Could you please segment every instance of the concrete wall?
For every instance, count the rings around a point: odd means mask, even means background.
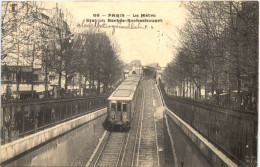
[[[219,167],[230,166],[234,167],[239,165],[236,164],[226,156],[219,150],[206,139],[201,135],[194,129],[171,111],[169,109],[165,109],[165,114],[177,124],[181,129],[189,138],[197,147],[209,161],[214,166]]]
[[[107,109],[105,108],[100,110],[99,110],[80,117],[74,119],[55,126],[47,129],[25,137],[14,141],[10,143],[0,146],[0,163],[1,163],[18,155],[41,144],[62,134],[68,132],[68,131],[94,119],[105,114],[106,114]]]
[[[209,161],[213,166],[218,167],[222,167],[227,166],[235,167],[239,166],[226,156],[212,144],[205,138],[201,135],[193,128],[179,117],[170,110],[167,107],[163,98],[162,93],[159,87],[158,87],[163,105],[165,106],[165,115],[169,116],[169,118],[173,120],[189,138],[197,147]],[[175,134],[168,134],[172,137],[174,137]]]

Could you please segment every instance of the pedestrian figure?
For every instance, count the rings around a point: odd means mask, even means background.
[[[10,141],[11,137],[11,130],[10,132],[11,128],[10,130],[11,121],[11,117],[9,112],[5,112],[4,122],[5,124],[5,128],[8,134],[8,141]]]
[[[75,108],[75,115],[77,115],[78,111],[78,105],[76,103]]]
[[[54,123],[55,123],[55,111],[54,107],[52,107],[51,112],[51,122]]]

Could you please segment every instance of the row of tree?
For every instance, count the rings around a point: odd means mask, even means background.
[[[115,44],[112,43],[109,38],[105,33],[96,33],[90,31],[90,32],[79,35],[75,42],[74,54],[78,61],[76,62],[77,68],[76,68],[79,73],[83,75],[85,79],[85,84],[88,80],[91,90],[94,86],[94,81],[97,80],[97,92],[100,92],[100,85],[102,82],[104,92],[107,92],[109,87],[111,87],[117,81],[122,77],[123,71],[123,62],[119,59],[118,55],[118,49]]]
[[[184,2],[183,4],[187,10],[188,16],[186,24],[180,31],[181,38],[180,42],[181,44],[177,49],[177,54],[171,63],[168,64],[165,71],[165,80],[168,86],[174,89],[179,88],[181,97],[187,95],[187,91],[191,91],[190,97],[194,91],[193,99],[200,99],[205,98],[216,104],[222,105],[242,107],[245,109],[256,109],[258,86],[258,22],[258,2],[216,2],[204,1],[202,2]],[[206,91],[204,96],[201,95],[202,88]]]
[[[88,93],[91,94],[95,93],[100,94],[101,90],[101,84],[103,87],[103,93],[109,92],[111,87],[113,87],[122,77],[123,71],[123,63],[120,59],[118,55],[117,47],[113,44],[109,37],[103,32],[96,32],[92,30],[84,33],[79,33],[74,35],[73,38],[63,43],[64,51],[59,53],[54,54],[58,49],[47,47],[46,52],[46,56],[42,58],[44,58],[44,64],[46,71],[46,79],[49,71],[55,71],[59,74],[58,87],[62,87],[61,82],[63,76],[65,79],[64,91],[67,92],[69,83],[72,86],[72,81],[77,75],[78,81],[78,87],[84,89],[84,94]],[[85,90],[88,88],[88,92]]]
[[[122,76],[123,72],[123,62],[119,59],[118,52],[118,48],[113,44],[108,36],[103,32],[96,32],[92,30],[84,33],[76,34],[71,44],[69,44],[68,55],[64,61],[65,81],[65,92],[69,83],[75,74],[79,74],[79,79],[83,80],[78,82],[80,84],[83,83],[83,86],[79,85],[79,87],[84,87],[86,89],[88,83],[89,94],[94,93],[90,90],[95,90],[99,94],[101,90],[101,84],[103,87],[103,92],[105,93],[109,91],[109,88],[113,87]],[[50,62],[55,64],[53,61]]]
[[[117,82],[122,75],[122,70],[123,64],[118,55],[118,48],[105,33],[97,30],[87,30],[83,33],[79,33],[75,28],[72,15],[65,8],[58,4],[52,9],[45,9],[42,2],[25,1],[17,2],[5,1],[2,5],[2,49],[1,56],[2,64],[19,66],[24,65],[30,67],[32,75],[31,84],[32,97],[34,97],[34,87],[35,81],[33,76],[35,68],[42,68],[44,71],[46,97],[47,97],[50,84],[49,79],[50,73],[58,75],[58,96],[60,96],[62,90],[67,91],[72,79],[77,77],[79,88],[87,89],[87,84],[90,91],[95,88],[98,95],[102,84],[105,92]],[[16,78],[19,78],[19,71],[17,70]],[[61,83],[65,79],[65,86]],[[16,86],[19,87],[19,81]]]

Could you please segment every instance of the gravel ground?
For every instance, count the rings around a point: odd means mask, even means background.
[[[72,161],[71,166],[85,166],[90,158],[96,147],[105,130],[102,125],[105,119],[105,116],[104,116],[96,122],[95,127],[95,133],[89,142],[85,143],[86,144],[81,147],[83,148],[80,154],[77,159],[73,162]]]

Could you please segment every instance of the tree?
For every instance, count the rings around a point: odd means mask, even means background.
[[[1,27],[1,44],[2,42],[1,51],[1,60],[3,60],[9,56],[9,60],[17,60],[17,52],[19,55],[19,47],[20,43],[29,38],[33,35],[33,29],[28,30],[26,35],[23,34],[24,30],[25,27],[33,22],[35,22],[35,17],[32,17],[36,14],[35,13],[40,11],[41,9],[40,10],[41,3],[39,2],[18,2],[4,1],[6,2],[2,2],[2,6]]]
[[[104,33],[92,31],[88,31],[90,32],[80,34],[77,36],[77,40],[75,42],[75,46],[76,46],[74,51],[77,56],[77,60],[76,64],[78,72],[84,76],[85,80],[85,89],[86,87],[86,82],[89,81],[89,87],[90,93],[93,93],[92,90],[96,85],[97,87],[97,93],[100,93],[101,82],[106,92],[108,85],[114,84],[119,78],[119,73],[122,74],[122,69],[121,62],[117,55],[116,48],[112,44],[108,36]],[[94,84],[97,80],[97,85]]]
[[[52,14],[53,16],[51,19],[50,37],[49,44],[50,53],[46,59],[46,68],[50,68],[51,71],[54,71],[58,73],[58,93],[60,96],[60,91],[62,84],[62,77],[65,76],[65,91],[67,90],[68,80],[68,76],[75,70],[72,70],[72,63],[71,65],[73,58],[72,49],[73,45],[72,40],[72,34],[70,29],[73,25],[72,20],[73,19],[71,15],[68,11],[63,8],[59,8],[57,5],[56,8],[52,10]]]
[[[34,84],[35,80],[34,75],[34,69],[41,67],[42,63],[42,42],[46,37],[47,31],[44,35],[44,30],[48,29],[48,25],[46,23],[42,18],[43,14],[42,13],[41,3],[35,2],[3,2],[2,8],[4,9],[2,17],[2,54],[2,62],[6,63],[9,65],[14,65],[18,66],[23,65],[30,66],[30,76],[26,78],[31,84],[32,99],[34,96]],[[20,81],[19,76],[21,72],[17,69],[16,77],[17,85],[17,91],[19,91],[19,83]]]
[[[216,104],[219,104],[220,97],[220,93],[227,92],[230,100],[231,91],[237,92],[236,103],[241,106],[243,99],[241,92],[242,82],[246,82],[244,78],[251,83],[246,94],[250,94],[251,103],[257,96],[250,92],[257,90],[257,86],[258,48],[258,2],[214,2],[204,1],[202,2],[184,2],[184,5],[190,15],[185,25],[180,31],[181,38],[180,43],[181,43],[174,61],[170,63],[170,66],[167,66],[167,73],[173,72],[175,69],[175,76],[179,81],[183,92],[186,81],[186,86],[190,83],[195,84],[198,90],[197,95],[200,99],[200,94],[199,92],[202,85],[211,87],[211,98],[215,100]]]

